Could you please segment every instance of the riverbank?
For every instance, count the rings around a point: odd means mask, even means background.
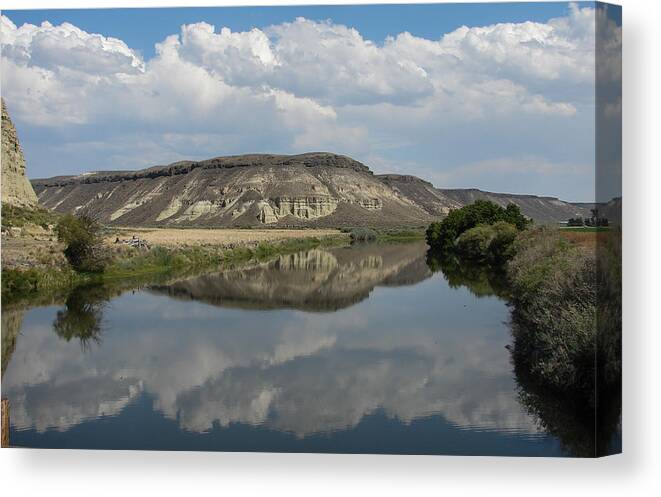
[[[327,237],[335,237],[342,233],[337,229],[246,229],[224,228],[207,229],[199,228],[154,228],[120,227],[111,229],[110,233],[105,237],[105,244],[112,244],[116,238],[128,238],[135,236],[152,246],[159,246],[169,248],[209,247],[227,249],[231,249],[243,247],[255,247],[260,244],[277,244],[288,241],[309,238],[323,239]]]
[[[545,387],[567,394],[572,392],[594,406],[600,392],[617,386],[621,376],[621,229],[616,227],[606,230],[568,230],[545,226],[535,227],[526,222],[519,226],[507,221],[507,211],[494,205],[476,203],[456,211],[440,223],[432,224],[427,231],[427,242],[432,248],[430,260],[435,264],[451,268],[458,275],[477,273],[504,275],[504,289],[500,293],[511,305],[511,324],[514,341],[512,352],[514,363],[528,371],[530,377]],[[484,277],[476,291],[492,291]]]
[[[564,233],[555,230],[538,228],[523,233],[515,243],[515,257],[506,265],[511,294],[515,362],[525,365],[532,377],[551,389],[588,395],[592,405],[599,390],[611,388],[620,383],[621,371],[621,229],[614,229],[606,233],[591,233],[593,240],[567,238]]]
[[[2,268],[2,295],[3,305],[19,305],[23,302],[49,301],[77,286],[89,284],[117,284],[121,282],[123,287],[141,283],[157,276],[180,276],[217,268],[232,267],[239,264],[262,261],[281,255],[322,246],[332,246],[346,244],[349,240],[347,235],[335,230],[323,230],[322,234],[314,230],[300,230],[283,237],[274,230],[272,241],[258,242],[254,240],[237,242],[235,237],[225,243],[186,244],[173,237],[171,244],[157,245],[147,249],[132,247],[122,244],[112,244],[109,240],[103,245],[108,264],[102,273],[76,272],[68,265],[51,241],[43,244],[48,253],[53,253],[49,263],[40,262],[28,267],[6,267]],[[190,230],[209,232],[207,240],[214,237],[218,239],[221,234],[212,232],[221,230]],[[230,230],[247,232],[247,238],[251,237],[249,230]],[[173,231],[189,231],[185,230],[168,230]]]

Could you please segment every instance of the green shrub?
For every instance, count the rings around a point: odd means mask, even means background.
[[[532,375],[546,385],[563,391],[570,390],[594,394],[595,378],[613,382],[619,377],[621,369],[621,297],[618,265],[620,260],[614,249],[603,248],[617,262],[609,262],[606,256],[570,244],[556,230],[538,229],[519,237],[516,243],[516,254],[507,266],[513,305],[513,326],[516,359],[527,364]]]
[[[55,228],[59,241],[67,246],[63,252],[71,265],[76,271],[83,272],[103,272],[106,263],[103,257],[101,247],[101,226],[91,217],[87,215],[82,215],[76,216],[68,214],[62,217]]]
[[[9,269],[2,271],[2,292],[5,297],[8,295],[23,295],[32,293],[38,289],[40,280],[40,274],[38,270],[34,269],[28,269],[24,271]]]
[[[489,247],[489,258],[492,263],[500,264],[510,259],[514,254],[514,243],[518,235],[518,229],[513,225],[503,220],[492,225],[493,237],[490,242]]]
[[[349,234],[352,242],[362,242],[375,241],[378,235],[377,232],[369,228],[354,228],[350,230]]]
[[[523,230],[530,224],[530,220],[521,213],[518,206],[511,204],[504,208],[492,202],[483,200],[478,200],[471,204],[455,210],[451,210],[443,221],[432,223],[426,231],[426,240],[432,250],[441,251],[452,251],[459,236],[470,229],[482,224],[490,225],[503,221],[515,226],[517,230]]]
[[[479,225],[466,231],[459,236],[455,243],[455,249],[458,254],[464,258],[478,261],[485,260],[488,256],[489,246],[494,235],[492,227],[488,225]]]
[[[500,221],[492,225],[479,225],[466,231],[459,236],[455,243],[454,249],[460,257],[475,261],[486,262],[496,265],[502,264],[511,258],[514,253],[513,245],[518,233],[516,227],[511,224],[504,221]]]

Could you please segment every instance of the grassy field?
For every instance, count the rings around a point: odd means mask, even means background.
[[[15,268],[46,267],[51,266],[55,267],[62,264],[66,264],[66,260],[63,254],[63,245],[57,242],[55,235],[53,233],[50,237],[42,236],[24,236],[15,238],[3,237],[2,242],[2,269]]]
[[[600,228],[577,228],[564,229],[560,228],[558,232],[560,236],[572,243],[585,249],[594,250],[598,244],[604,243],[610,236],[610,232],[608,229]]]
[[[337,230],[329,229],[195,229],[155,228],[151,229],[143,228],[132,228],[128,227],[114,229],[112,234],[107,237],[105,241],[109,244],[113,243],[116,238],[125,239],[130,238],[134,235],[151,245],[172,248],[202,246],[210,246],[228,248],[233,248],[245,246],[256,246],[262,243],[278,243],[295,239],[314,238],[321,239],[329,237],[348,237]]]

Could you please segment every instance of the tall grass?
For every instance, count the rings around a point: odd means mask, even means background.
[[[9,204],[2,202],[2,227],[22,227],[31,224],[46,228],[50,225],[56,224],[62,215],[40,207],[22,207]]]
[[[617,243],[613,241],[613,247],[603,247],[602,251],[588,250],[571,244],[554,229],[540,228],[524,232],[515,243],[516,254],[509,263],[507,269],[513,307],[512,326],[515,342],[515,360],[527,365],[531,375],[552,388],[582,392],[595,392],[595,381],[600,378],[611,382],[619,378],[621,367],[621,299],[619,289],[619,255],[613,250]]]

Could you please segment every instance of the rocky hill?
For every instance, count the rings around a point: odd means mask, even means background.
[[[572,204],[553,197],[488,192],[477,189],[444,189],[436,188],[430,183],[414,176],[396,175],[390,174],[378,176],[383,182],[401,194],[409,198],[415,199],[417,204],[430,214],[435,216],[446,214],[449,209],[458,208],[478,200],[488,200],[504,207],[511,203],[518,205],[523,213],[537,222],[555,222],[575,217],[583,217],[589,215],[589,210],[580,204]]]
[[[373,225],[390,226],[425,224],[432,218],[428,213],[409,199],[400,197],[373,175],[366,165],[344,156],[325,153],[311,153],[293,156],[253,155],[221,157],[199,162],[180,162],[133,172],[100,172],[71,177],[60,177],[43,180],[34,180],[33,184],[44,206],[63,212],[87,211],[106,222],[120,225],[223,226],[312,226],[321,227]]]
[[[520,205],[524,213],[539,221],[552,221],[565,219],[579,213],[581,208],[552,198],[494,194],[472,190],[438,190],[429,183],[412,176],[374,175],[367,166],[346,156],[329,153],[309,153],[298,155],[246,155],[214,158],[202,161],[184,161],[137,171],[106,171],[36,180],[32,182],[42,205],[60,212],[88,212],[105,223],[129,226],[184,226],[245,227],[266,225],[276,227],[322,227],[367,226],[382,227],[423,226],[445,214],[449,210],[469,203],[473,197],[488,198],[502,204],[512,201]]]
[[[25,174],[25,161],[16,131],[8,113],[5,104],[4,99],[1,99],[1,106],[2,118],[1,123],[1,194],[2,202],[12,205],[23,207],[32,207],[37,205],[37,197],[32,187]]]

